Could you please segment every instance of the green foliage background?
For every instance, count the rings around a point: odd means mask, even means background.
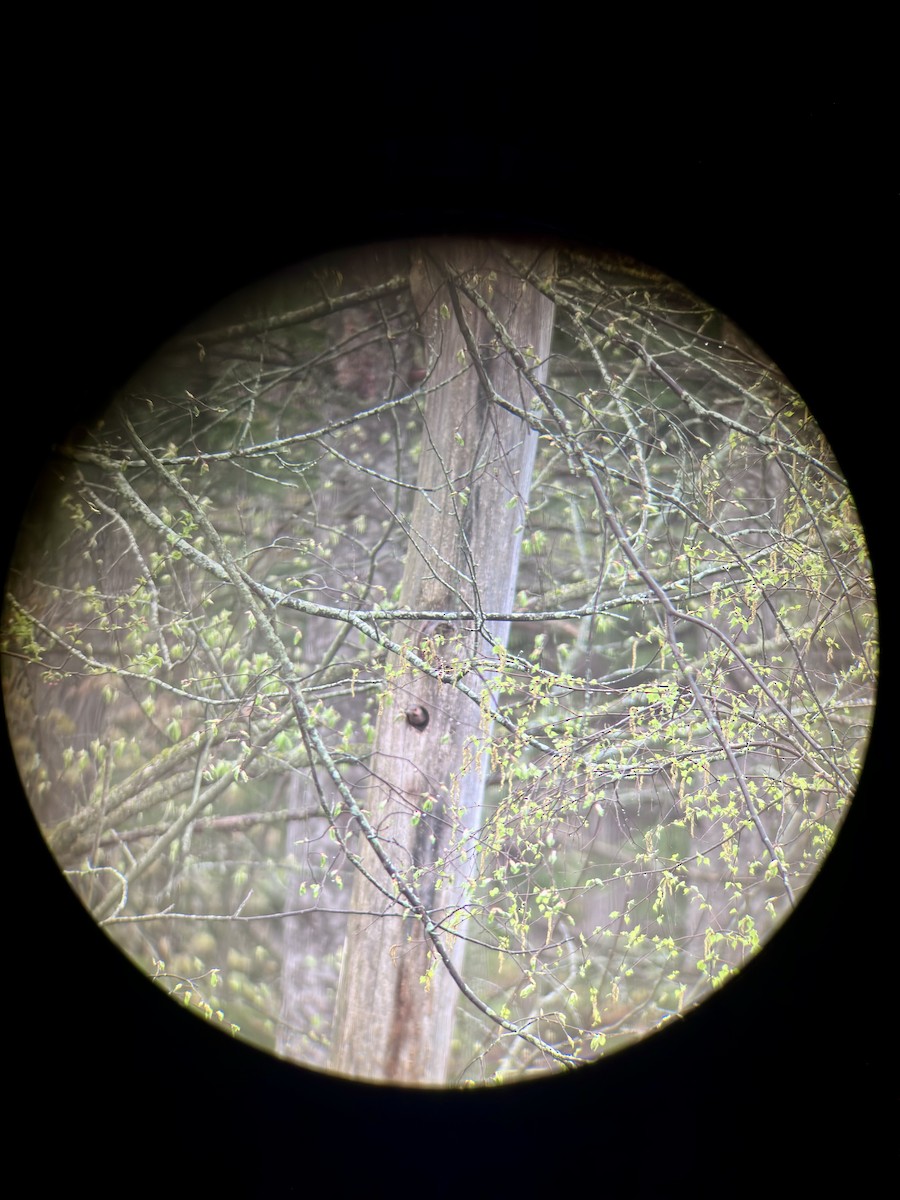
[[[540,435],[509,647],[503,654],[474,637],[450,652],[453,677],[480,692],[482,729],[460,771],[489,755],[484,824],[475,846],[460,838],[454,853],[477,855],[478,871],[465,903],[466,980],[503,1017],[585,1060],[613,1050],[675,1018],[738,970],[791,911],[830,848],[857,780],[871,722],[877,659],[873,587],[862,528],[828,445],[788,380],[721,315],[670,282],[629,262],[589,259],[563,252],[555,279],[538,281],[556,300],[556,334],[546,397],[528,387],[528,347],[522,348],[523,411]],[[334,793],[326,816],[287,694],[282,666],[221,566],[226,554],[260,590],[333,762],[364,808],[375,719],[400,686],[382,641],[404,602],[399,594],[429,377],[405,281],[362,260],[322,262],[230,303],[149,363],[103,422],[60,447],[25,529],[7,587],[3,637],[4,701],[22,780],[49,844],[78,894],[120,946],[159,984],[223,1028],[313,1066],[325,1065],[353,867],[344,849],[352,824]],[[453,1082],[507,1079],[549,1066],[531,1046],[460,1005]]]

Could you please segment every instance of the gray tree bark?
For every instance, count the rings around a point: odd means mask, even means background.
[[[326,912],[319,912],[313,922],[305,915],[283,919],[282,1005],[276,1032],[277,1054],[315,1067],[326,1067],[338,976],[337,962],[345,939],[347,917],[339,909],[349,907],[350,896],[332,886]],[[336,394],[327,401],[330,415],[346,417],[359,408],[374,405],[404,387],[419,346],[411,304],[408,299],[408,320],[398,312],[389,321],[372,301],[343,310],[330,318],[328,334],[334,345],[344,347],[326,378]],[[340,530],[342,535],[330,548],[329,562],[321,564],[320,579],[337,596],[346,578],[367,577],[389,594],[400,580],[396,549],[389,540],[371,563],[352,530],[361,516],[370,530],[377,530],[386,513],[368,476],[359,472],[351,463],[325,462],[317,482],[314,510],[302,532],[329,544],[331,531]],[[287,908],[303,907],[299,886],[310,883],[315,871],[304,858],[320,856],[322,844],[334,848],[328,841],[328,822],[311,779],[298,773],[284,780],[288,808],[297,819],[288,822],[286,844],[286,861],[295,864],[288,877]],[[364,296],[387,279],[408,273],[407,250],[375,247],[351,256],[341,266],[344,286]],[[392,475],[396,448],[384,424],[375,419],[361,422],[359,437],[364,446],[359,451],[372,469]],[[332,622],[313,619],[304,624],[303,650],[309,672],[322,667],[333,650],[337,632]],[[359,721],[364,699],[342,698],[342,715]],[[375,327],[380,319],[386,322],[381,336],[355,339],[360,329]],[[352,788],[357,783],[353,774],[344,777]]]
[[[490,638],[505,645],[509,625],[482,623],[480,613],[511,609],[535,451],[535,436],[522,420],[495,404],[483,382],[486,375],[497,395],[519,407],[528,406],[531,390],[483,311],[454,284],[457,273],[482,296],[518,348],[530,347],[540,365],[549,354],[554,306],[483,244],[438,243],[425,249],[414,263],[411,282],[430,358],[429,397],[423,414],[421,456],[400,603],[417,611],[470,612],[464,621],[394,629],[395,640],[411,638],[417,653],[436,666],[443,679],[415,673],[398,658],[377,726],[368,792],[358,796],[395,867],[423,903],[458,969],[462,960],[466,891],[476,866],[484,782],[486,728],[479,707],[452,685],[461,661],[490,652]],[[364,838],[343,955],[331,1054],[332,1069],[352,1076],[396,1082],[437,1084],[446,1083],[459,990],[420,920],[397,902],[397,884]],[[546,272],[551,263],[545,258],[534,266]],[[468,685],[484,681],[469,673]],[[480,365],[472,361],[473,340]]]

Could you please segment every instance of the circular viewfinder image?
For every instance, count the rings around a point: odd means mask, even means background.
[[[877,670],[877,614],[865,536],[840,466],[808,408],[776,365],[723,314],[650,266],[565,245],[451,239],[377,245],[311,261],[229,299],[158,351],[99,418],[70,432],[47,464],[23,524],[3,597],[2,686],[10,742],[32,812],[61,872],[99,926],[148,979],[202,1019],[285,1060],[352,1079],[431,1088],[494,1085],[578,1069],[676,1022],[739,973],[798,906],[832,846],[857,786],[872,724]]]

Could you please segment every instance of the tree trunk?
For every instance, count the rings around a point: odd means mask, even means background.
[[[315,1067],[326,1067],[338,974],[337,965],[345,937],[350,896],[332,886],[328,903],[312,922],[306,915],[283,919],[282,1005],[275,1046],[280,1055]],[[328,404],[334,417],[347,418],[361,406],[375,405],[403,388],[420,348],[412,304],[384,314],[377,303],[360,304],[332,315],[327,322],[327,338],[342,349],[325,380],[334,394]],[[329,546],[329,559],[320,563],[320,580],[336,596],[347,579],[361,576],[388,595],[399,582],[398,554],[389,541],[372,563],[355,535],[359,518],[376,530],[385,515],[370,479],[349,462],[333,461],[324,463],[315,483],[315,503],[301,529],[306,536]],[[338,866],[342,864],[335,845],[328,842],[328,822],[311,779],[298,773],[287,779],[288,808],[295,817],[287,826],[286,861],[294,864],[288,875],[287,909],[303,907],[301,888],[322,877],[322,866],[316,867],[322,845],[331,846]],[[345,288],[351,291],[369,289],[409,269],[407,248],[375,247],[355,254],[340,266]],[[395,443],[387,434],[387,419],[372,418],[360,424],[357,451],[373,470],[393,474]],[[304,623],[303,651],[308,672],[331,663],[340,634],[332,621],[311,619]],[[365,698],[342,697],[341,716],[358,724]],[[382,336],[362,337],[359,333],[377,326],[384,322]],[[342,533],[335,542],[330,537],[335,529]],[[356,780],[344,775],[352,788]],[[297,401],[285,396],[285,405]]]
[[[398,673],[378,721],[367,793],[357,794],[390,857],[436,923],[456,966],[462,961],[466,890],[476,863],[476,834],[481,822],[486,730],[479,707],[453,686],[454,661],[491,653],[484,631],[505,645],[509,625],[479,626],[479,613],[511,609],[535,450],[535,436],[520,419],[493,403],[476,368],[459,317],[469,330],[494,391],[517,406],[527,405],[531,391],[484,314],[450,282],[458,271],[477,289],[519,348],[531,347],[540,364],[548,357],[554,307],[483,244],[429,246],[414,262],[411,282],[430,356],[429,395],[424,412],[416,497],[399,603],[419,611],[469,611],[472,619],[434,627],[402,625],[393,631],[397,642],[410,637],[422,658],[445,666],[443,682],[411,670],[398,658],[391,665]],[[331,1061],[333,1069],[353,1076],[401,1082],[438,1084],[446,1082],[458,988],[436,953],[421,921],[398,904],[396,885],[364,838],[359,851],[364,869],[355,876],[350,924],[342,961]],[[465,681],[474,690],[483,681],[470,672]]]

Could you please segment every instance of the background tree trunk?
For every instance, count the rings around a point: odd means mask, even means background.
[[[427,611],[470,610],[473,619],[429,629],[399,626],[395,639],[411,638],[424,658],[447,661],[446,683],[421,674],[413,678],[395,661],[398,678],[378,720],[368,795],[359,797],[389,854],[439,926],[457,964],[461,959],[466,885],[474,866],[484,784],[484,726],[479,708],[452,685],[453,661],[491,653],[489,636],[505,645],[508,625],[480,625],[479,613],[511,609],[536,443],[535,435],[515,416],[499,408],[487,393],[469,352],[473,340],[495,392],[518,406],[527,404],[530,390],[484,314],[452,284],[457,272],[477,288],[518,347],[531,347],[542,365],[549,354],[554,307],[484,245],[455,243],[446,262],[447,247],[432,245],[414,263],[411,282],[427,342],[431,390],[424,412],[419,475],[400,601],[404,607]],[[352,1076],[436,1084],[446,1081],[458,990],[420,925],[394,900],[395,888],[368,842],[361,844],[365,872],[386,889],[385,896],[359,871],[355,877],[350,925],[342,959],[331,1066]],[[419,728],[404,715],[419,708],[428,713],[427,725]],[[547,255],[535,266],[545,273],[551,265]]]
[[[284,1057],[319,1067],[327,1064],[340,954],[345,938],[350,895],[333,886],[328,891],[328,902],[312,923],[305,914],[285,918],[283,925],[282,1001],[275,1048]],[[406,294],[387,313],[374,301],[336,313],[327,320],[328,342],[344,349],[325,370],[331,409],[347,417],[362,404],[373,405],[408,388],[408,378],[421,347],[411,300]],[[366,581],[359,586],[380,589],[375,595],[388,594],[398,585],[401,571],[392,531],[370,561],[358,535],[360,525],[372,531],[383,527],[390,500],[378,494],[370,476],[363,475],[349,462],[331,461],[324,465],[308,520],[297,531],[328,547],[328,558],[320,561],[318,579],[337,597],[348,580]],[[288,777],[285,789],[292,818],[286,830],[286,861],[291,865],[286,908],[302,907],[307,888],[328,877],[319,860],[325,846],[334,866],[351,876],[354,870],[328,836],[329,824],[311,779],[298,773]],[[409,253],[403,248],[374,247],[343,265],[344,286],[353,291],[376,287],[408,271]],[[349,632],[329,621],[313,619],[304,623],[303,652],[310,672],[341,662],[340,644]],[[391,476],[395,465],[396,446],[387,422],[374,419],[360,423],[355,451],[375,470]],[[342,716],[360,726],[365,692],[356,697],[342,697]],[[358,783],[354,768],[347,766],[345,778],[351,787]]]

